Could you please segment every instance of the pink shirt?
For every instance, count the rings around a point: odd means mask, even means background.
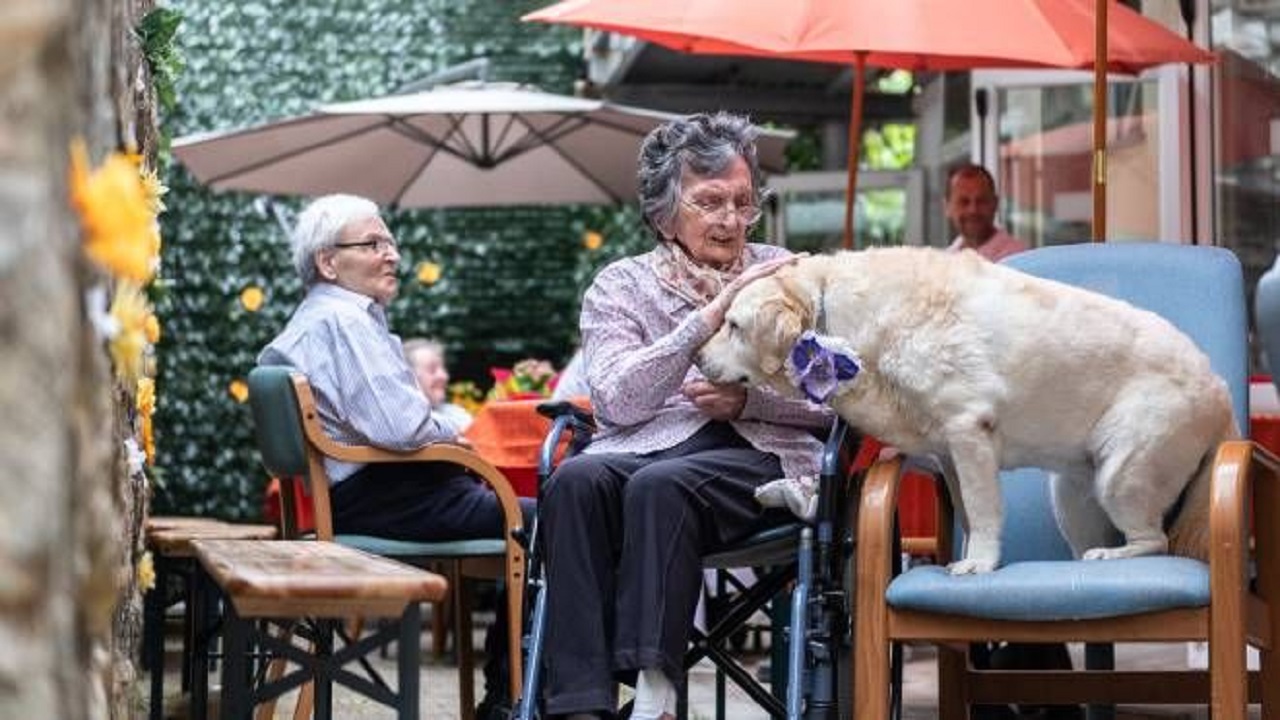
[[[982,245],[974,249],[978,254],[990,261],[997,262],[1007,256],[1028,250],[1029,246],[1021,240],[997,228],[995,233]],[[953,252],[958,252],[966,248],[963,236],[958,236],[946,250]]]
[[[704,378],[693,364],[694,353],[713,334],[692,303],[675,295],[659,282],[649,253],[616,261],[601,270],[584,296],[581,318],[582,347],[591,399],[599,430],[586,451],[592,453],[614,452],[645,453],[670,448],[694,435],[710,419],[681,394],[682,384]],[[799,399],[785,398],[765,388],[750,388],[740,418],[731,423],[740,435],[759,450],[777,455],[787,476],[818,473],[822,443],[812,432],[826,429],[834,418],[830,410]],[[748,244],[746,265],[787,254],[786,250],[772,246]]]

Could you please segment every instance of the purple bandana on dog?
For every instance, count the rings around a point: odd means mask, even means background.
[[[790,380],[813,403],[826,403],[840,388],[841,384],[852,381],[860,371],[860,360],[857,354],[838,338],[818,334],[810,330],[804,332],[794,345],[786,361],[786,371]]]

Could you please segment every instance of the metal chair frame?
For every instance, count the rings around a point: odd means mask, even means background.
[[[704,632],[694,631],[683,665],[687,669],[706,657],[774,717],[825,719],[837,717],[838,708],[852,709],[849,694],[838,692],[837,672],[852,648],[849,564],[852,560],[852,529],[856,524],[856,505],[845,515],[846,499],[857,497],[862,474],[851,469],[863,437],[838,420],[831,430],[823,453],[817,518],[811,526],[799,522],[786,526],[795,532],[780,538],[777,530],[765,531],[775,533],[758,563],[773,566],[733,602],[727,611]],[[739,665],[722,645],[749,617],[786,589],[792,584],[787,657],[786,691],[784,699],[776,698]],[[527,559],[525,598],[527,611],[526,631],[521,644],[525,653],[523,695],[515,706],[517,720],[540,718],[539,693],[542,687],[543,650],[546,627],[545,567],[539,546],[536,519],[528,533],[521,535]],[[558,459],[572,455],[586,446],[595,427],[592,415],[567,403],[554,403],[539,409],[553,421],[541,450],[538,475],[539,496]],[[718,568],[743,567],[742,558],[750,558],[757,535],[729,550],[704,559],[704,566]],[[566,432],[570,436],[566,452],[560,453]],[[688,710],[682,697],[680,712],[684,717]]]

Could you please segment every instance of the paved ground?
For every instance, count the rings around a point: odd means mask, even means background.
[[[908,648],[905,695],[905,720],[925,720],[937,717],[936,676],[933,651],[926,647]],[[422,685],[422,717],[429,720],[457,720],[459,716],[456,668],[445,659],[428,658],[423,664]],[[1130,645],[1119,647],[1116,660],[1121,667],[1169,667],[1175,664],[1185,665],[1185,650],[1180,646],[1175,647]],[[690,717],[696,720],[715,720],[715,672],[704,663],[690,673]],[[386,708],[359,697],[340,687],[335,690],[334,718],[395,718],[394,713]],[[1206,711],[1194,708],[1121,708],[1116,720],[1205,720],[1208,716]],[[178,645],[176,639],[171,639],[166,686],[166,718],[184,718],[188,716],[185,700],[177,690]],[[744,694],[729,682],[725,717],[729,720],[764,720],[767,716]],[[276,712],[276,719],[292,718],[293,694],[287,696]],[[747,652],[743,655],[753,670],[767,661],[767,653]],[[394,658],[377,660],[374,664],[394,678]],[[215,673],[210,677],[215,696],[218,679]],[[430,647],[429,637],[424,637],[423,649]],[[477,693],[483,682],[477,672]],[[217,717],[216,710],[209,717]]]

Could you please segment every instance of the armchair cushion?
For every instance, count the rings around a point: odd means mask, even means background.
[[[1054,621],[1106,618],[1179,608],[1208,606],[1210,596],[1208,564],[1195,560],[1168,555],[1111,560],[1089,561],[1033,561],[1013,563],[987,574],[954,576],[939,566],[918,567],[896,578],[885,593],[888,604],[898,610],[911,610],[999,620]]]
[[[453,557],[502,556],[506,553],[506,542],[501,539],[478,539],[428,543],[424,542],[406,541],[373,536],[352,534],[339,534],[334,537],[335,542],[373,554],[394,558],[425,557],[440,559]]]

